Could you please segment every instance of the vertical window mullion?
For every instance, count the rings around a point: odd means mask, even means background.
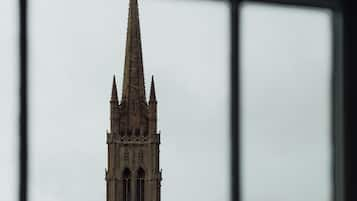
[[[19,127],[19,167],[19,189],[18,189],[20,201],[27,201],[28,169],[28,115],[27,102],[28,98],[27,87],[27,72],[28,68],[27,55],[27,0],[19,0],[19,15],[20,13],[19,22],[19,42],[20,76],[19,83],[20,81],[19,102],[20,106]]]

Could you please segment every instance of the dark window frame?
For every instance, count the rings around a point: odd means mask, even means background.
[[[19,165],[18,172],[19,170],[18,181],[18,185],[19,201],[26,201],[28,196],[28,107],[27,109],[28,101],[28,73],[27,75],[28,67],[28,50],[27,43],[28,37],[27,22],[27,0],[19,0],[19,39],[19,87],[20,85],[19,92],[19,139]]]
[[[354,13],[357,9],[357,3],[352,0],[244,0],[230,0],[231,54],[231,115],[231,199],[233,201],[240,201],[240,181],[239,122],[239,43],[239,7],[242,2],[254,2],[274,4],[302,6],[311,7],[328,8],[333,11],[333,72],[332,91],[333,97],[331,98],[333,115],[332,125],[334,146],[333,160],[334,164],[334,201],[352,201],[357,200],[357,193],[354,193],[353,187],[357,186],[357,180],[356,176],[353,172],[356,166],[357,156],[352,153],[357,153],[357,147],[352,146],[357,142],[357,137],[352,134],[357,133],[357,126],[354,121],[357,117],[357,108],[354,103],[357,103],[357,90],[353,90],[353,86],[357,86],[357,70],[353,67],[357,65],[357,58],[352,54],[357,51],[357,43],[353,36],[357,36],[357,29],[356,22],[353,21]],[[19,65],[19,127],[18,131],[19,137],[19,173],[18,192],[20,201],[27,201],[28,187],[28,73],[28,51],[27,0],[19,0]]]

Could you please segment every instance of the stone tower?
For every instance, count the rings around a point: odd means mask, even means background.
[[[151,86],[149,100],[146,100],[143,67],[139,19],[137,0],[130,0],[127,33],[124,73],[122,92],[122,96],[119,103],[115,77],[113,79],[112,92],[110,102],[110,130],[107,134],[108,156],[108,160],[105,179],[106,179],[107,201],[160,201],[160,193],[161,173],[159,165],[159,153],[160,135],[157,131],[157,104],[155,92],[154,79],[151,79]]]

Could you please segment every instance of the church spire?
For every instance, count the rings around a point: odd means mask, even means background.
[[[123,82],[122,101],[137,100],[140,102],[145,102],[146,99],[145,96],[144,75],[143,70],[142,52],[141,41],[139,20],[138,5],[137,0],[129,0],[129,6],[128,25],[127,29],[126,50],[125,56],[124,77]]]
[[[106,201],[160,201],[162,173],[161,173],[159,160],[160,146],[160,133],[157,133],[157,106],[155,94],[155,86],[152,78],[150,99],[148,104],[145,93],[142,52],[139,22],[138,5],[137,0],[129,0],[129,11],[127,32],[122,97],[120,104],[118,104],[118,95],[115,77],[113,79],[112,96],[110,100],[110,132],[107,132],[107,147],[108,152],[107,169],[105,177],[106,181],[107,196]],[[118,188],[119,185],[124,188]]]

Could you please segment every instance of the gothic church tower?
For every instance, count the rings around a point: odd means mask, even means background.
[[[115,76],[113,80],[112,92],[110,102],[110,132],[107,133],[108,159],[106,174],[107,201],[160,201],[160,193],[161,173],[159,165],[159,154],[160,134],[157,133],[157,104],[155,92],[154,80],[152,76],[149,100],[146,100],[143,67],[141,42],[139,21],[138,6],[137,0],[130,0],[127,33],[124,73],[122,92],[122,96],[119,103],[118,97]]]

